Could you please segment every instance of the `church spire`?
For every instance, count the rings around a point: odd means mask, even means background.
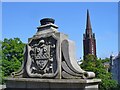
[[[87,9],[87,14],[86,27],[86,31],[84,35],[83,33],[83,42],[84,52],[83,50],[84,54],[84,58],[85,60],[85,56],[89,54],[91,54],[95,56],[96,56],[96,42],[95,35],[96,34],[92,33],[92,29],[90,19],[89,12]]]
[[[87,8],[87,15],[86,28],[86,32],[87,36],[88,34],[92,34],[92,29],[90,20],[89,11]]]

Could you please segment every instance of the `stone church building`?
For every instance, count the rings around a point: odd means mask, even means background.
[[[87,14],[86,27],[85,34],[83,34],[83,50],[84,48],[83,52],[84,52],[83,58],[85,58],[86,55],[91,54],[97,56],[96,53],[96,44],[95,33],[92,32],[92,30],[90,18],[89,12],[87,9]]]

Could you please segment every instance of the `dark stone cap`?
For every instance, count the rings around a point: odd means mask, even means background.
[[[51,18],[45,18],[40,20],[41,25],[45,25],[51,23],[53,23],[54,25],[55,20]]]

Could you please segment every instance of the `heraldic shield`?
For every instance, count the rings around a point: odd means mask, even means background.
[[[50,78],[55,77],[56,73],[57,75],[57,66],[58,66],[57,62],[58,64],[57,59],[57,39],[53,38],[55,37],[51,35],[52,36],[44,37],[34,38],[31,40],[30,41],[28,45],[27,44],[28,55],[26,65],[27,66],[26,69],[27,73],[29,77],[42,77],[40,78],[48,77]]]

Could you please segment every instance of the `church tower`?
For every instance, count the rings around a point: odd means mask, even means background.
[[[84,58],[85,60],[85,56],[89,54],[95,55],[96,57],[96,44],[95,33],[92,33],[92,29],[90,19],[89,12],[87,9],[87,15],[86,26],[86,30],[84,35],[83,33],[83,42],[84,54]]]

